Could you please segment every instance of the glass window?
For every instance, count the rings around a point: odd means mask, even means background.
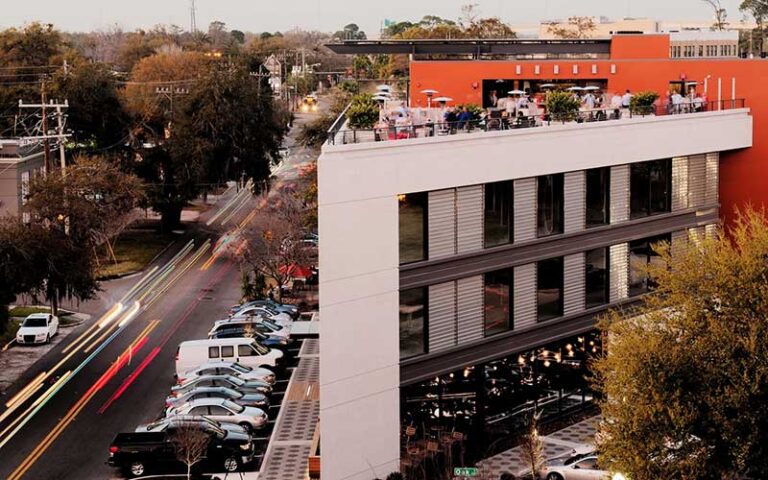
[[[537,178],[537,196],[538,200],[537,217],[537,231],[538,237],[542,237],[563,233],[563,208],[564,174],[554,174],[552,175],[542,176]]]
[[[238,355],[242,357],[243,356],[254,356],[255,352],[254,351],[251,347],[250,345],[238,345]]]
[[[485,203],[484,226],[485,248],[511,243],[513,239],[513,181],[505,181],[485,185]]]
[[[537,262],[537,309],[539,321],[547,320],[559,317],[563,315],[563,277],[564,273],[563,258],[561,257]]]
[[[590,308],[602,305],[608,303],[608,299],[609,277],[608,272],[608,248],[600,248],[585,252],[585,278],[586,288],[585,293],[586,297],[585,308]]]
[[[221,349],[221,355],[226,358],[229,357],[233,357],[234,355],[234,346],[222,346]]]
[[[400,305],[399,312],[400,318],[399,323],[400,327],[400,358],[402,359],[426,353],[426,346],[427,298],[427,291],[426,287],[405,290],[400,292]]]
[[[231,411],[230,413],[227,409],[217,405],[213,405],[209,407],[210,409],[210,414],[213,415],[222,416],[227,415],[231,415]]]
[[[670,212],[671,208],[671,159],[638,163],[631,165],[630,186],[630,218],[635,219]]]
[[[587,228],[609,224],[610,178],[610,167],[591,169],[586,171],[586,226]]]
[[[486,273],[484,281],[484,331],[486,336],[496,334],[513,329],[512,312],[512,304],[511,297],[513,290],[513,269],[506,269],[498,271]]]
[[[209,347],[209,358],[219,358],[219,347],[217,346],[213,346],[215,347]]]
[[[654,285],[653,281],[648,275],[648,266],[661,261],[660,256],[654,251],[654,247],[661,242],[670,242],[671,238],[669,234],[643,239],[635,241],[629,243],[629,297],[641,295],[648,292]]]
[[[405,264],[419,261],[426,260],[427,256],[427,243],[426,239],[427,225],[427,200],[428,196],[426,192],[416,193],[399,196],[399,218],[400,264]]]

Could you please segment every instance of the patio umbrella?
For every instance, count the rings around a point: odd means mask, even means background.
[[[441,97],[437,97],[433,100],[441,103],[444,103],[453,101],[453,99],[449,97],[443,96]]]
[[[566,90],[573,91],[580,91],[585,90],[581,87],[578,86],[574,86],[569,88]]]
[[[431,104],[432,96],[440,92],[436,91],[438,90],[430,89],[426,89],[421,91],[421,93],[426,95],[428,100],[428,108],[431,108]]]
[[[521,90],[512,90],[507,93],[510,95],[522,95],[526,94],[526,92]]]
[[[545,83],[540,85],[540,88],[554,88],[556,85],[552,83]]]
[[[585,87],[581,90],[588,91],[595,91],[600,90],[600,87],[596,86],[589,86]]]
[[[379,91],[390,91],[391,89],[391,87],[387,85],[380,85],[375,88]]]

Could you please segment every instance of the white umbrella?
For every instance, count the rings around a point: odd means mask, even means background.
[[[380,96],[378,95],[371,98],[375,101],[387,101],[391,100],[390,98],[385,96]]]
[[[443,96],[444,97],[439,97],[432,99],[435,101],[443,103],[453,101],[453,99],[449,97]]]
[[[424,89],[426,90],[422,90],[421,93],[430,96],[439,93],[437,90],[431,89]]]
[[[585,90],[581,87],[578,86],[574,86],[569,88],[566,90],[573,91],[578,91]]]
[[[589,86],[585,87],[581,90],[588,91],[595,91],[600,90],[600,87],[596,86]]]
[[[526,92],[521,90],[512,90],[507,93],[510,95],[522,95],[526,94]]]
[[[391,89],[391,87],[387,85],[380,85],[376,87],[377,90],[382,91],[390,91]]]
[[[540,85],[540,88],[554,88],[556,85],[552,83],[545,83]]]

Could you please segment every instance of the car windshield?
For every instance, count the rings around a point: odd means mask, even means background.
[[[262,345],[258,342],[257,341],[253,341],[252,345],[259,354],[260,355],[267,355],[270,351],[270,350]]]
[[[47,322],[45,318],[29,318],[25,319],[22,326],[25,327],[45,327],[47,326]]]
[[[227,379],[230,383],[231,383],[238,386],[242,386],[245,382],[241,379],[237,377],[231,376],[227,377]]]
[[[204,427],[203,428],[204,430],[213,434],[217,437],[222,439],[225,435],[225,434],[224,430],[218,425],[213,423],[206,423]]]
[[[278,331],[282,328],[281,327],[274,323],[268,320],[263,320],[261,323],[269,328],[274,331]]]
[[[224,393],[230,398],[237,399],[241,398],[243,395],[242,393],[230,388],[223,388],[222,391]]]
[[[570,465],[579,461],[589,456],[591,454],[577,454],[567,459],[564,463],[564,465]]]
[[[156,429],[162,426],[167,422],[163,420],[164,421],[161,421],[150,423],[146,425],[146,429],[147,431],[151,431]]]
[[[231,368],[236,371],[242,373],[247,373],[253,370],[252,369],[252,368],[242,365],[238,363],[233,363],[232,365],[231,363]]]
[[[277,315],[279,312],[269,305],[263,305],[264,310],[265,310],[271,314],[273,315]]]
[[[224,407],[236,413],[240,413],[244,411],[244,407],[241,406],[235,403],[228,400],[227,400],[222,403]]]

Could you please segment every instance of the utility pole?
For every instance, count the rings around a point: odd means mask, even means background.
[[[47,136],[48,134],[47,122],[46,101],[45,80],[42,80],[41,85],[41,97],[42,119],[42,129],[43,135],[47,138],[44,138],[44,152],[45,170],[46,174],[51,171],[52,167],[50,160],[50,148]]]
[[[190,0],[191,5],[190,8],[190,29],[191,33],[195,33],[197,32],[196,21],[196,0]]]
[[[157,86],[155,89],[155,93],[166,98],[169,102],[169,116],[171,124],[174,116],[174,97],[177,95],[184,95],[189,94],[189,88],[184,86],[179,86],[168,84],[169,85]],[[166,138],[170,138],[170,124],[165,136]]]
[[[45,173],[52,171],[53,166],[49,141],[54,138],[58,143],[60,162],[60,166],[62,170],[62,175],[66,175],[66,163],[64,142],[69,135],[65,133],[66,117],[63,110],[69,107],[67,100],[62,103],[47,100],[45,92],[45,88],[43,83],[43,91],[41,97],[42,102],[39,104],[26,104],[19,100],[19,110],[28,109],[40,111],[39,115],[32,115],[32,117],[39,117],[41,121],[30,128],[24,126],[26,135],[22,135],[21,139],[29,141],[34,140],[39,140],[43,141],[44,147]],[[48,122],[51,115],[56,119],[56,133],[50,134],[48,127]]]

